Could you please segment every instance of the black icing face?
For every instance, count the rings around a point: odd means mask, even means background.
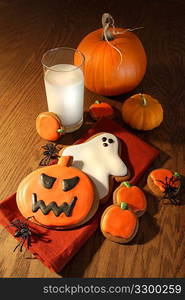
[[[41,183],[43,187],[47,189],[51,189],[52,188],[54,183],[56,180],[56,178],[51,176],[45,175],[47,174],[42,173],[40,176],[41,180]]]
[[[75,176],[75,177],[67,179],[63,179],[62,182],[62,190],[66,192],[73,189],[78,183],[80,179],[78,176]],[[43,173],[40,175],[41,181],[41,183],[43,187],[47,189],[51,189],[57,178],[50,176],[47,175]]]
[[[69,203],[65,202],[65,201],[59,205],[54,201],[49,202],[49,204],[46,204],[44,200],[42,200],[38,199],[38,195],[36,193],[32,193],[32,211],[36,213],[40,209],[44,215],[48,215],[51,210],[57,218],[58,217],[63,213],[68,217],[71,216],[72,212],[77,200],[77,196],[74,196]],[[61,187],[62,191],[67,192],[75,188],[78,183],[80,179],[78,176],[76,176],[68,179],[62,179],[61,184],[62,182]],[[42,173],[40,176],[41,184],[44,188],[48,189],[52,189],[53,186],[57,178],[50,176],[46,174]]]
[[[74,188],[78,183],[80,179],[78,176],[75,176],[75,177],[68,179],[63,179],[62,182],[62,190],[65,191],[65,192],[70,190]]]
[[[108,140],[106,137],[102,137],[103,145],[105,147],[110,146],[108,145],[114,143],[114,140],[110,138]]]

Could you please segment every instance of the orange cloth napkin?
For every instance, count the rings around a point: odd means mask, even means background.
[[[64,231],[54,230],[50,230],[34,224],[28,221],[30,227],[34,234],[32,239],[32,243],[29,249],[32,253],[42,261],[44,265],[45,265],[52,270],[59,273],[63,268],[95,231],[98,228],[102,210],[101,206],[95,216],[86,224],[83,227],[71,230]],[[132,177],[130,181],[132,184],[136,183],[159,153],[158,150],[148,144],[129,132],[114,121],[104,118],[95,123],[95,126],[91,129],[79,140],[74,144],[83,142],[88,138],[97,133],[102,132],[108,132],[117,136],[122,141],[122,158],[131,172]],[[0,202],[0,224],[6,226],[10,224],[13,220],[18,219],[25,221],[24,217],[20,213],[16,204],[16,193],[6,199]],[[15,227],[5,227],[10,234],[14,235]]]

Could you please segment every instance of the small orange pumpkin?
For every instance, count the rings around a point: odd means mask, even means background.
[[[19,185],[16,198],[18,207],[20,211],[25,218],[31,217],[31,220],[37,223],[51,227],[72,228],[82,224],[91,218],[97,210],[99,203],[94,201],[94,188],[92,183],[86,174],[79,170],[70,166],[72,158],[73,157],[67,156],[59,159],[58,164],[41,168],[34,171],[27,176]]]
[[[132,32],[127,29],[119,28],[110,28],[113,24],[114,21],[110,14],[103,14],[102,21],[103,28],[94,31],[85,36],[79,44],[77,49],[83,53],[85,57],[85,87],[98,94],[109,96],[118,95],[123,93],[127,93],[133,90],[142,80],[146,70],[146,65],[147,63],[145,51],[139,38]],[[74,62],[76,65],[80,65],[79,57],[76,55]]]
[[[133,186],[127,181],[123,182],[122,182],[118,188],[114,191],[113,196],[113,201],[115,204],[119,204],[122,202],[126,202],[132,210],[136,213],[138,217],[142,215],[143,215],[146,210],[147,203],[146,198],[144,193],[140,188],[136,186]]]
[[[36,129],[39,136],[46,140],[50,141],[54,141],[60,138],[61,135],[64,135],[65,131],[64,127],[63,127],[59,118],[57,115],[51,112],[42,112],[37,116],[36,123]]]
[[[104,236],[112,241],[120,243],[127,243],[132,240],[137,232],[138,228],[138,221],[137,217],[134,213],[134,212],[129,209],[128,208],[127,203],[123,202],[119,203],[121,204],[114,204],[106,208],[101,218],[101,230]]]
[[[163,119],[163,109],[160,103],[155,99],[151,96],[146,94],[137,94],[133,96],[132,96],[126,100],[123,104],[121,109],[123,121],[132,127],[132,128],[140,130],[151,130],[157,127],[162,123]]]
[[[111,105],[105,102],[98,101],[94,101],[96,102],[92,104],[89,108],[89,113],[91,117],[95,120],[96,120],[102,117],[108,117],[112,118],[112,117],[114,113],[114,111]]]

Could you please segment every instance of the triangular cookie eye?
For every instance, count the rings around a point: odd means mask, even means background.
[[[42,173],[40,177],[41,179],[41,184],[42,184],[44,188],[51,189],[53,185],[56,180],[56,178],[51,176],[45,175],[47,174]]]
[[[78,176],[75,176],[75,177],[68,179],[63,179],[62,182],[62,190],[64,191],[68,191],[73,189],[78,183],[80,179]]]

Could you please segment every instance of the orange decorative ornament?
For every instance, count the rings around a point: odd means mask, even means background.
[[[151,130],[157,127],[162,123],[163,119],[163,109],[160,103],[155,99],[151,96],[146,94],[137,94],[127,99],[123,104],[121,109],[123,121],[132,127],[132,128],[140,130]]]
[[[113,196],[113,200],[114,204],[119,204],[122,202],[126,202],[133,211],[139,217],[144,214],[146,210],[147,204],[146,198],[144,193],[140,188],[136,186],[132,186],[129,182],[125,181],[126,182],[122,182],[118,188],[114,191]]]
[[[130,29],[116,28],[114,26],[114,21],[110,14],[105,13],[102,17],[102,22],[103,28],[97,30],[90,33],[82,39],[77,49],[83,53],[85,57],[85,86],[90,90],[101,95],[110,96],[131,92],[141,81],[145,73],[147,61],[145,51],[140,40]],[[77,66],[79,63],[79,59],[76,55],[74,62]]]
[[[89,113],[91,117],[95,120],[97,120],[102,117],[108,117],[112,118],[114,113],[114,111],[111,105],[105,102],[98,101],[94,101],[96,102],[92,104],[89,108]]]
[[[36,129],[39,136],[46,140],[50,141],[54,141],[60,138],[60,136],[65,134],[65,130],[61,123],[61,122],[58,116],[55,114],[51,112],[42,112],[37,116],[36,123]]]
[[[133,239],[136,234],[138,230],[138,220],[136,215],[127,207],[127,203],[123,202],[119,204],[114,204],[106,208],[101,218],[101,230],[104,236],[112,241],[119,243],[127,243]]]
[[[94,201],[94,188],[92,183],[86,174],[79,170],[70,166],[72,159],[70,156],[65,156],[60,158],[58,164],[41,168],[34,171],[25,178],[23,180],[18,187],[16,199],[19,210],[25,218],[30,218],[31,221],[50,227],[73,228],[82,224],[89,220],[97,210],[99,203]]]

